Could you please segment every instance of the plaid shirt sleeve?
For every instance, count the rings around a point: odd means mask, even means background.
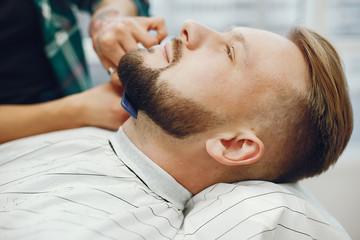
[[[100,1],[98,0],[64,0],[33,0],[39,12],[41,24],[43,31],[45,46],[45,52],[50,61],[64,94],[67,95],[84,91],[92,86],[91,81],[85,60],[85,58],[80,30],[73,12],[71,6],[75,4],[80,9],[92,12]],[[133,0],[137,7],[139,16],[149,16],[149,4],[147,0]]]
[[[148,0],[134,0],[132,1],[136,4],[138,11],[138,15],[141,16],[149,16],[149,4]]]

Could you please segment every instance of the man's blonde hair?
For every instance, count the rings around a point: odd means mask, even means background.
[[[297,113],[297,119],[292,119],[296,124],[292,126],[290,131],[284,134],[291,134],[283,151],[280,155],[279,163],[282,170],[277,178],[272,180],[278,182],[290,182],[317,175],[327,170],[331,165],[335,163],[345,148],[350,138],[353,127],[353,114],[348,92],[348,87],[340,58],[333,46],[328,41],[318,34],[313,31],[301,26],[296,26],[291,29],[288,38],[301,50],[306,62],[309,74],[306,93],[299,99],[292,102],[296,102],[295,109],[288,109]]]

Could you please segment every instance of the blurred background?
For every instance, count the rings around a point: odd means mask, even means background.
[[[360,209],[358,205],[360,201],[360,147],[360,9],[360,0],[220,0],[150,0],[151,6],[151,12],[153,16],[160,16],[165,19],[170,38],[178,35],[183,21],[187,19],[193,19],[218,31],[224,31],[233,25],[244,26],[264,29],[285,35],[290,26],[296,24],[306,25],[320,33],[332,42],[340,54],[344,62],[347,77],[355,116],[354,131],[348,147],[336,165],[324,174],[318,177],[302,181],[303,185],[312,192],[330,213],[338,219],[353,239],[360,239]],[[84,41],[86,49],[86,54],[95,86],[109,80],[107,73],[102,68],[93,50],[91,41],[88,37],[88,26],[89,16],[79,13],[83,25]]]

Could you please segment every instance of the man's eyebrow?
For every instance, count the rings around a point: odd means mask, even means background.
[[[226,30],[226,33],[230,33],[232,38],[236,41],[240,42],[243,48],[241,52],[241,54],[240,59],[241,57],[245,64],[247,64],[247,61],[249,49],[248,43],[245,38],[243,34],[240,32],[235,30],[235,26],[231,26],[230,28]],[[238,52],[239,54],[239,51]]]
[[[232,31],[235,27],[236,26],[232,26],[230,27],[225,31],[226,33]]]

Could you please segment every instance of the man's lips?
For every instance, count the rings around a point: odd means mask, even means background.
[[[169,53],[171,53],[171,45],[169,40],[164,46],[163,49],[164,51],[163,52],[164,56],[168,63],[170,62],[170,58]]]
[[[148,50],[160,51],[160,52],[163,56],[165,60],[169,63],[169,60],[168,51],[166,47],[167,46],[161,45],[157,45]]]

